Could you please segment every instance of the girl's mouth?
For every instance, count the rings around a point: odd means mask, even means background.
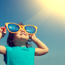
[[[19,34],[22,35],[26,35],[24,34]]]
[[[26,35],[23,33],[19,34],[22,35]]]

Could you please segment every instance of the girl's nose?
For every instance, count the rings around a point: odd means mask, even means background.
[[[21,28],[20,32],[21,30],[21,32],[25,32],[23,28]]]

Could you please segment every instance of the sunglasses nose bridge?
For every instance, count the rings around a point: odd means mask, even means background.
[[[23,26],[22,25],[20,31],[25,31]]]

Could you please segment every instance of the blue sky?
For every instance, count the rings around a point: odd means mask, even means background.
[[[35,56],[35,65],[44,65],[42,64],[47,65],[65,65],[65,55],[64,57],[65,53],[65,3],[64,5],[65,1],[64,0],[60,1],[62,0],[44,0],[46,1],[42,0],[0,0],[0,27],[5,25],[6,22],[12,22],[17,23],[21,22],[26,25],[27,24],[29,24],[36,25],[38,28],[36,35],[40,40],[46,44],[49,49],[49,52],[46,54],[42,56]],[[7,33],[5,37],[0,40],[0,45],[6,45],[7,43],[6,44],[8,34],[8,30]],[[0,54],[0,63],[1,65],[5,65],[4,61],[3,60],[3,56],[4,55]],[[32,41],[31,45],[32,43],[32,46],[36,48],[35,42],[34,44]]]

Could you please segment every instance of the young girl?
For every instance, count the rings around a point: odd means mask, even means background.
[[[6,64],[7,65],[34,65],[34,56],[40,56],[45,54],[48,53],[49,50],[47,46],[35,36],[35,34],[32,35],[25,31],[23,27],[24,26],[26,26],[22,24],[22,23],[18,25],[22,26],[21,27],[21,29],[16,33],[12,33],[14,32],[9,31],[9,34],[7,40],[7,44],[9,45],[4,46],[0,45],[0,53],[4,55],[4,60]],[[0,27],[0,39],[3,38],[3,34],[6,34],[6,28],[3,32],[4,27]],[[38,48],[34,48],[29,46],[28,42],[30,39],[36,44]]]

